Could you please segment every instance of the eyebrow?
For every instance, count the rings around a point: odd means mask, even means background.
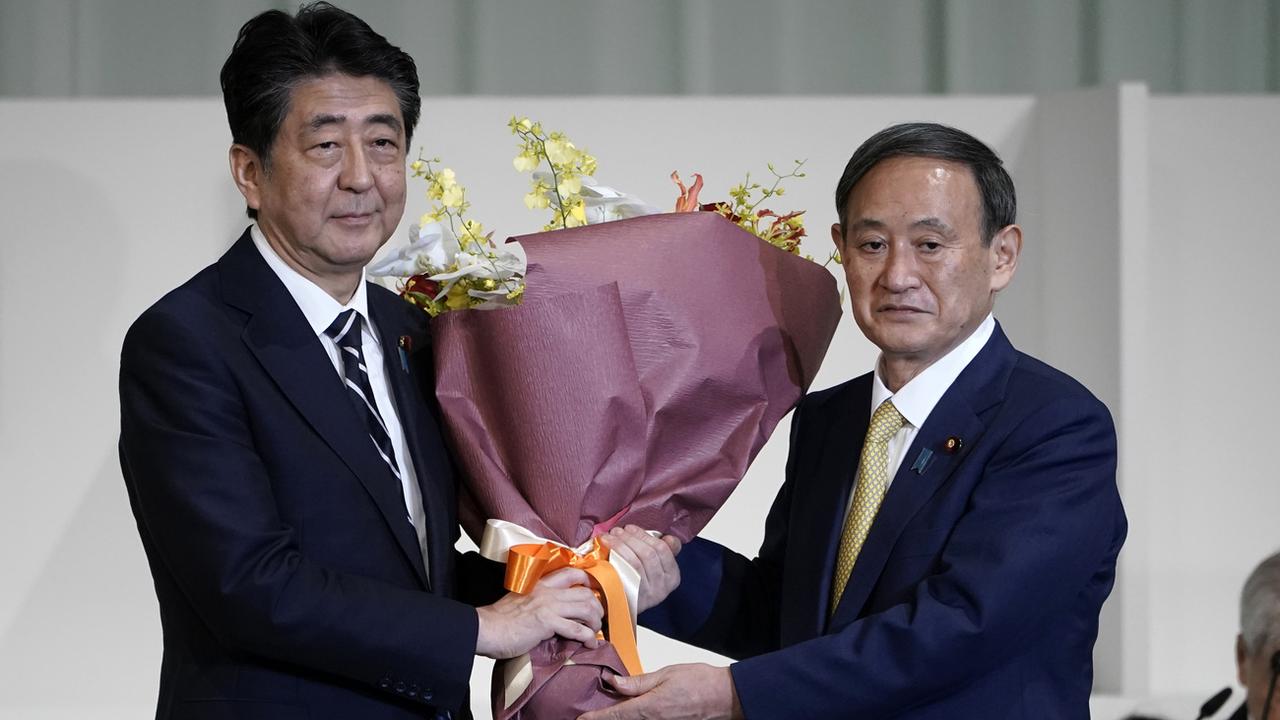
[[[868,218],[861,218],[849,225],[851,230],[854,229],[870,228],[875,229],[883,229],[887,227],[885,223],[879,220]]]
[[[952,228],[946,223],[939,218],[930,216],[917,220],[911,224],[913,228],[918,228],[923,227],[933,229],[943,233],[953,233]],[[880,220],[872,218],[861,218],[850,225],[850,229],[883,229],[887,228],[887,224]]]
[[[938,218],[934,217],[927,217],[916,221],[911,225],[914,227],[926,227],[948,234],[952,233],[952,228],[947,224]]]
[[[308,123],[308,129],[313,132],[330,125],[339,125],[345,123],[347,119],[346,115],[326,114],[319,114],[312,117]],[[378,113],[367,117],[364,122],[365,125],[377,124],[384,125],[398,133],[403,129],[400,121],[395,115],[388,113]]]

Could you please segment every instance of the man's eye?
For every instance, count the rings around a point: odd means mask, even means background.
[[[933,252],[941,248],[942,246],[939,242],[933,241],[925,241],[920,244],[921,248],[928,252]]]
[[[381,138],[374,141],[374,146],[380,148],[393,148],[397,147],[395,140],[385,138]]]
[[[337,143],[332,141],[324,141],[326,142],[321,142],[315,145],[315,148],[321,150],[326,150],[324,151],[335,149],[338,147]]]
[[[885,248],[885,243],[878,240],[873,240],[869,241],[866,241],[861,244],[861,249],[872,252],[877,252]]]

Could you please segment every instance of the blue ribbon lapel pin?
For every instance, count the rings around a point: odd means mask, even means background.
[[[918,474],[922,475],[930,464],[934,454],[932,450],[928,448],[923,448],[910,468],[910,470]]]

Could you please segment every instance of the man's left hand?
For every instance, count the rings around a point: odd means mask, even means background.
[[[635,525],[616,527],[601,537],[612,553],[616,553],[641,574],[641,581],[636,612],[641,613],[662,602],[680,584],[680,570],[675,558],[681,549],[681,541],[675,537],[668,535],[657,538]]]
[[[633,698],[613,707],[584,714],[577,720],[742,720],[743,716],[729,668],[698,664],[673,665],[651,673],[631,677],[606,675],[605,679],[618,693]]]

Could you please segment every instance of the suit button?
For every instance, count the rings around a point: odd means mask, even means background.
[[[389,689],[391,686],[391,681],[389,677],[385,676],[379,680],[378,685],[381,689]]]
[[[416,697],[419,691],[419,687],[415,684],[409,686],[407,693],[408,697]]]
[[[395,692],[402,694],[406,691],[406,684],[402,681],[396,683],[394,688]]]
[[[421,696],[424,701],[431,701],[433,698],[433,691],[429,688],[427,688],[422,691]]]

